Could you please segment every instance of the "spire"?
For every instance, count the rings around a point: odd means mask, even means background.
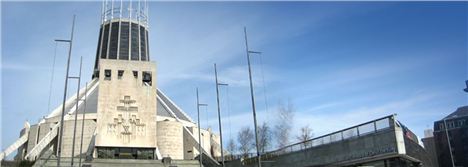
[[[101,15],[101,24],[95,63],[93,78],[97,77],[99,73],[99,61],[102,59],[110,59],[130,61],[150,61],[148,43],[148,4],[146,0],[131,0],[127,1],[119,0],[121,1],[113,0],[104,0],[102,4]]]
[[[120,0],[121,1],[115,0],[104,0],[102,6],[102,14],[101,21],[102,23],[116,19],[129,20],[136,21],[134,22],[139,22],[139,24],[146,26],[148,26],[148,4],[146,0],[130,0],[126,1]]]

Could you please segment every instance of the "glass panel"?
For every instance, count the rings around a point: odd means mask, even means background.
[[[148,33],[149,33],[146,29],[146,42],[147,48],[146,46],[147,50],[147,53],[146,51],[147,56],[146,57],[147,59],[145,60],[150,61],[149,45],[149,43]]]
[[[373,122],[371,123],[367,123],[369,124],[362,125],[358,127],[359,131],[359,135],[361,135],[369,133],[374,132],[374,124]]]
[[[148,149],[138,149],[137,152],[137,159],[153,159],[154,152],[152,151],[154,150]]]
[[[323,142],[322,138],[317,138],[319,139],[314,139],[312,142],[312,146],[318,146],[323,144]]]
[[[140,39],[141,49],[140,47],[141,51],[141,60],[146,60],[146,41],[145,39],[146,35],[145,31],[146,32],[145,28],[142,26],[140,26]]]
[[[129,54],[129,22],[123,22],[121,23],[120,40],[120,46],[119,55],[119,59],[128,60]]]
[[[132,23],[131,30],[131,60],[139,60],[139,50],[138,33],[138,24]]]
[[[330,143],[330,136],[324,136],[326,137],[322,137],[323,143],[323,144],[327,144]]]
[[[109,54],[108,58],[111,59],[117,59],[118,41],[119,26],[119,22],[113,22],[111,28],[111,34],[109,50]]]
[[[103,28],[101,26],[99,33],[98,43],[98,47],[96,48],[98,48],[96,52],[96,59],[94,69],[97,69],[98,65],[98,60],[101,48],[101,41]]]
[[[349,129],[342,132],[343,134],[343,139],[345,139],[357,136],[357,129],[355,128],[351,128],[353,129]]]
[[[390,127],[390,122],[388,118],[384,119],[374,122],[376,123],[376,129],[378,130],[385,129]]]
[[[130,148],[119,148],[119,153],[118,158],[121,159],[136,159],[136,154],[134,157],[133,152],[134,151]]]
[[[103,44],[101,54],[101,58],[106,59],[107,53],[108,42],[109,30],[109,24],[106,24],[104,29],[103,42],[102,42]]]
[[[341,133],[334,133],[336,134],[332,134],[331,137],[331,142],[341,141],[342,138]]]
[[[97,148],[98,156],[98,158],[109,159],[114,159],[115,157],[116,152],[115,149],[111,148]]]

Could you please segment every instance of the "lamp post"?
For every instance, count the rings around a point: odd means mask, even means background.
[[[196,88],[197,105],[198,124],[198,132],[199,142],[198,140],[199,146],[199,163],[200,167],[202,167],[202,158],[203,150],[201,144],[201,135],[200,118],[200,106],[209,106],[206,104],[200,104],[199,101],[199,97],[198,88]]]
[[[60,121],[60,130],[58,143],[57,154],[57,166],[60,167],[61,153],[61,148],[63,132],[63,126],[65,111],[65,106],[67,94],[67,88],[69,76],[69,68],[71,55],[72,47],[73,36],[75,21],[76,16],[74,14],[73,18],[71,34],[71,36],[69,40],[67,40],[59,39],[54,41],[59,42],[65,42],[69,43],[68,59],[67,60],[66,75],[65,79],[64,94],[63,99],[61,116]]]
[[[220,141],[221,155],[222,165],[223,167],[225,166],[224,161],[223,145],[222,140],[222,127],[221,118],[220,109],[219,92],[219,86],[228,86],[228,84],[220,83],[218,81],[217,73],[216,62],[214,65],[215,77],[216,85],[217,101],[217,105],[218,115],[219,125]]]
[[[254,125],[255,132],[256,146],[257,155],[258,167],[261,167],[261,160],[259,146],[258,134],[257,125],[256,113],[255,104],[254,93],[252,79],[251,68],[250,57],[250,53],[259,54],[261,54],[261,52],[250,51],[248,47],[248,43],[247,36],[246,27],[244,27],[245,41],[247,58],[249,75],[250,86],[251,100],[253,113]]]

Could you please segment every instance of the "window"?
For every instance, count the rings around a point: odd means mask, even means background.
[[[99,32],[98,47],[96,55],[96,60],[98,60],[98,59],[100,55],[99,55],[101,50],[101,46],[102,34],[103,28],[101,27]],[[98,61],[95,61],[95,69],[98,65]]]
[[[114,147],[97,147],[97,154],[98,158],[107,159],[154,159],[154,152],[153,148],[134,148]]]
[[[465,120],[459,120],[458,122],[458,126],[461,127],[465,125]]]
[[[109,24],[106,24],[104,27],[104,35],[102,41],[103,39],[102,45],[103,43],[101,50],[101,58],[106,59],[107,57],[107,48],[108,44],[109,28]]]
[[[119,26],[119,22],[113,22],[111,28],[110,42],[109,47],[109,53],[108,58],[111,59],[117,59],[118,45],[118,40]]]
[[[439,124],[439,129],[442,130],[444,129],[444,124],[442,123]]]
[[[452,121],[451,121],[447,123],[447,127],[450,129],[451,128],[455,128],[455,123]]]
[[[105,77],[104,80],[111,80],[111,70],[107,69],[103,72],[105,73]]]
[[[124,70],[118,70],[118,79],[121,79],[124,73]]]
[[[142,77],[143,85],[151,86],[152,84],[152,79],[151,72],[145,71],[142,73]]]
[[[120,38],[120,46],[119,55],[119,59],[124,60],[128,60],[129,58],[129,22],[123,22],[121,23]]]
[[[132,23],[131,26],[131,60],[139,60],[139,43],[138,24]]]
[[[140,50],[141,56],[140,54],[141,58],[139,59],[145,61],[146,59],[146,41],[145,39],[146,35],[145,31],[146,32],[145,28],[142,26],[140,26]]]
[[[134,78],[138,78],[138,71],[133,71],[133,74]]]

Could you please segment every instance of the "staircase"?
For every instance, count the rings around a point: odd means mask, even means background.
[[[197,160],[173,160],[171,165],[173,166],[182,167],[199,167],[199,161]]]
[[[124,159],[94,159],[90,162],[86,162],[84,157],[82,160],[82,166],[85,167],[128,167],[132,166],[145,167],[199,167],[199,162],[196,160],[174,160],[169,164],[165,164],[160,160],[146,160]],[[36,162],[33,167],[57,167],[57,158],[54,156],[51,157],[47,158],[40,157]],[[71,161],[71,157],[61,157],[61,166],[70,166]],[[74,160],[74,166],[78,166],[79,160],[78,156]]]
[[[28,133],[26,133],[23,135],[11,145],[6,149],[2,152],[0,154],[0,161],[1,161],[7,156],[18,149],[20,147],[27,142],[28,138]]]
[[[41,153],[51,142],[54,138],[58,136],[59,131],[60,127],[60,122],[58,122],[58,123],[54,125],[52,129],[37,143],[25,157],[25,159],[30,160],[34,160],[38,157],[39,157]],[[73,104],[73,101],[77,98],[81,99],[84,98],[90,94],[97,86],[97,79],[94,79],[88,87],[90,91],[86,95],[84,89],[88,89],[86,88],[87,87],[81,88],[80,92],[83,92],[71,98],[66,102],[65,106],[69,106]],[[64,120],[68,120],[73,119],[73,113],[75,112],[76,108],[71,108],[68,113],[64,116]],[[60,105],[59,107],[52,112],[51,115],[53,115],[59,112],[61,107]],[[83,99],[78,102],[78,105],[81,105],[83,103]],[[46,120],[42,119],[41,122]]]
[[[35,167],[57,167],[57,157],[53,156],[54,157],[46,158],[37,158],[39,159],[35,161],[37,162],[32,166]],[[71,166],[71,158],[69,157],[62,157],[60,162],[61,166]],[[79,162],[79,157],[75,157],[74,160],[74,166],[78,166]],[[84,157],[82,160],[82,164],[84,164]]]
[[[127,167],[131,166],[146,167],[199,167],[199,162],[196,160],[174,160],[169,164],[165,164],[160,160],[144,160],[124,159],[94,159],[93,161],[89,163],[85,163],[84,165],[89,165],[93,167]]]

